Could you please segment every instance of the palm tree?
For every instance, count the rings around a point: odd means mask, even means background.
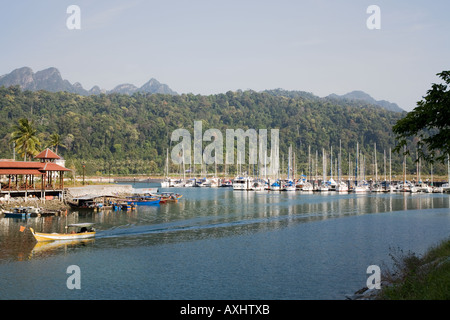
[[[50,146],[55,148],[55,150],[54,150],[57,155],[58,152],[58,146],[64,147],[66,146],[62,144],[60,135],[57,133],[53,133],[55,134],[50,135]]]
[[[36,129],[33,128],[33,123],[26,118],[18,119],[18,125],[14,126],[14,132],[10,135],[15,144],[15,149],[20,155],[24,157],[25,162],[28,156],[32,157],[38,153],[37,149],[40,145],[39,139],[36,134]]]

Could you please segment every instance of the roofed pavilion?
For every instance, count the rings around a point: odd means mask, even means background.
[[[24,161],[0,160],[0,176],[8,176],[8,183],[1,183],[1,194],[7,193],[11,196],[25,193],[26,196],[31,193],[41,193],[41,197],[45,197],[46,192],[56,193],[62,195],[64,188],[64,172],[71,170],[55,163],[54,161],[62,158],[51,150],[47,148],[33,158],[41,160],[39,161]],[[40,185],[36,185],[36,177],[40,178]]]
[[[36,159],[40,159],[41,162],[54,162],[54,160],[59,159],[61,159],[62,158],[48,148],[47,148],[34,157]]]

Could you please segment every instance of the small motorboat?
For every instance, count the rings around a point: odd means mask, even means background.
[[[35,239],[39,242],[43,241],[66,240],[72,240],[87,239],[95,237],[96,232],[93,227],[93,223],[76,223],[74,224],[70,224],[66,226],[66,233],[45,233],[35,232],[33,228],[30,227],[30,231],[31,231]],[[73,229],[70,231],[69,233],[69,229]]]
[[[182,195],[177,193],[169,192],[164,192],[160,194],[154,194],[153,196],[160,199],[160,203],[175,202],[175,203],[179,201],[178,200],[182,198]]]
[[[30,207],[16,207],[10,212],[4,212],[5,217],[10,218],[19,218],[38,217],[40,214],[41,210],[40,208]]]
[[[156,197],[145,195],[137,195],[139,196],[127,197],[126,204],[131,205],[139,205],[137,206],[146,205],[155,205],[160,203],[160,199]]]

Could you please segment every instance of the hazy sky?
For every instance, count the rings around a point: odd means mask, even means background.
[[[264,90],[278,88],[307,91],[322,97],[331,93],[343,94],[355,90],[363,90],[378,100],[383,99],[398,103],[404,110],[412,110],[433,83],[440,82],[435,73],[450,69],[450,1],[381,1],[341,0],[276,1],[192,0],[187,1],[109,0],[84,1],[80,0],[1,1],[0,26],[1,33],[0,76],[20,67],[29,66],[34,72],[50,67],[57,67],[64,78],[72,83],[80,82],[86,90],[96,85],[109,90],[121,83],[131,83],[139,87],[153,77],[180,93],[211,94],[240,89]],[[68,5],[77,5],[80,9],[80,29],[69,29],[66,24]],[[370,30],[365,23],[371,15],[365,11],[371,5],[377,5],[381,10],[380,29]]]

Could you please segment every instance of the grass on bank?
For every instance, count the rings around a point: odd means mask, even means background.
[[[394,262],[394,271],[389,271],[383,275],[383,279],[388,285],[382,287],[380,294],[378,295],[378,299],[391,300],[450,300],[450,239],[447,239],[431,249],[421,257],[419,257],[413,253],[409,252],[405,254],[401,251],[399,255],[390,254]]]

